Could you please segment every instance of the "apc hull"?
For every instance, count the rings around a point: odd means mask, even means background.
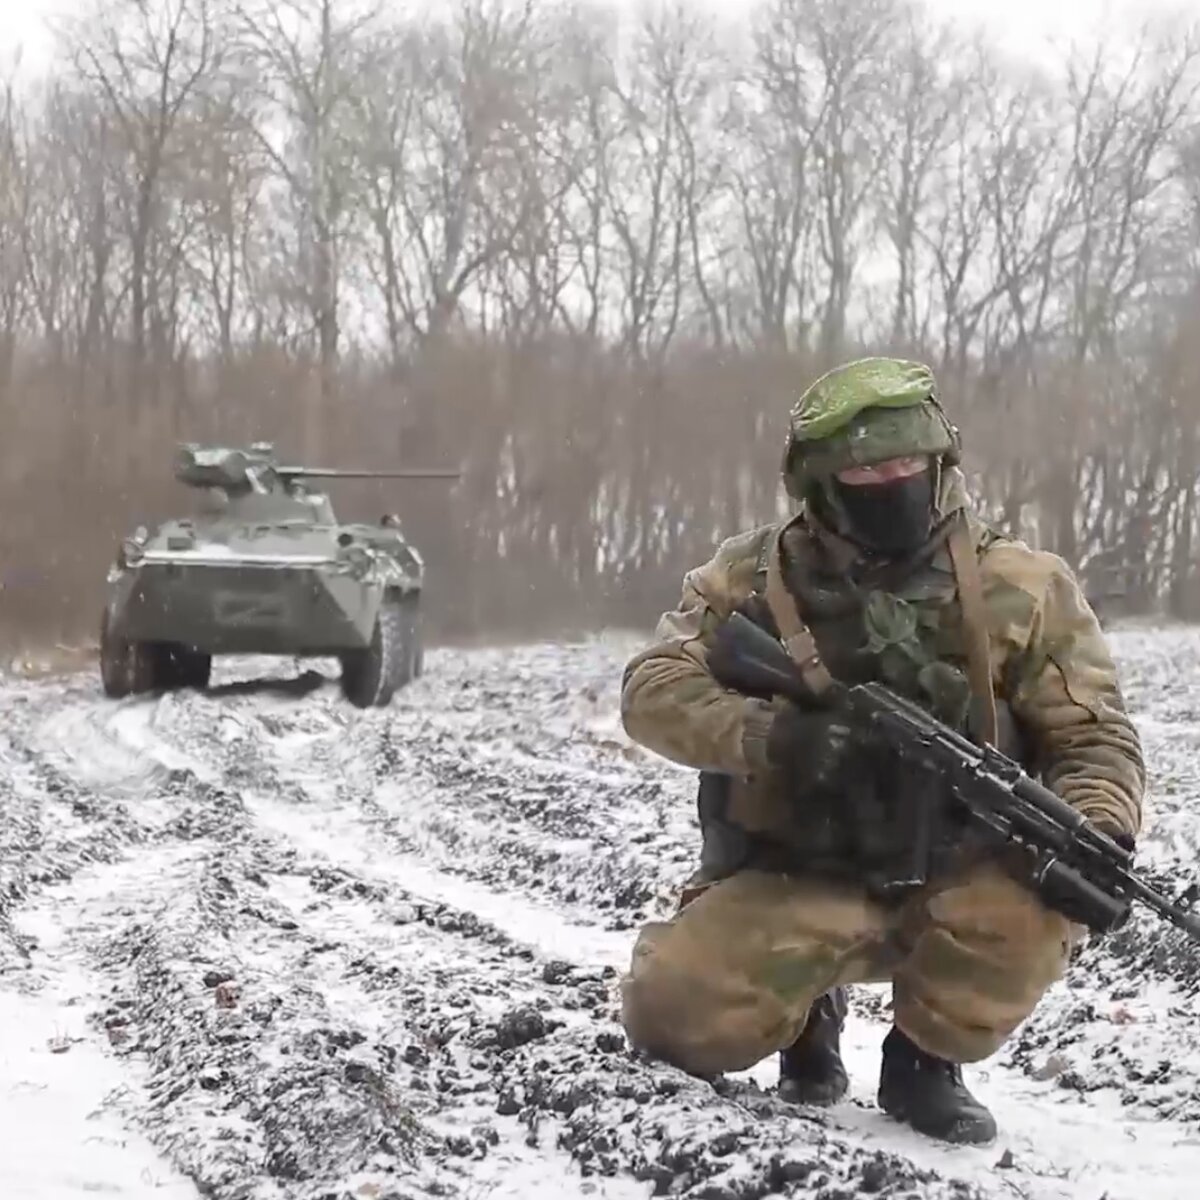
[[[110,602],[110,627],[120,636],[133,641],[177,642],[211,654],[335,655],[369,646],[384,585],[332,574],[326,564],[303,564],[293,559],[274,563],[241,561],[221,564],[179,561],[143,563],[116,583]]]

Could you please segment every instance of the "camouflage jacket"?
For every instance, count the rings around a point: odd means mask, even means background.
[[[718,685],[706,670],[707,647],[715,625],[762,586],[767,555],[779,537],[783,550],[783,578],[831,673],[850,683],[878,677],[937,710],[938,705],[913,682],[932,661],[961,669],[965,655],[956,583],[945,549],[901,579],[856,580],[853,551],[817,538],[803,514],[788,523],[757,528],[724,541],[709,562],[685,575],[679,607],[661,616],[653,644],[633,657],[624,671],[621,704],[624,727],[633,739],[678,764],[734,777],[731,817],[743,829],[787,842],[791,801],[768,779],[751,777],[744,749],[747,739],[764,735],[774,711],[768,702],[745,698]],[[1107,642],[1070,569],[1059,557],[1000,536],[971,521],[986,606],[994,691],[1009,731],[1000,746],[1040,774],[1047,785],[1082,814],[1135,834],[1140,828],[1145,775],[1139,737],[1126,712]]]

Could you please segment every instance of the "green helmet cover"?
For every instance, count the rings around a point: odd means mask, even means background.
[[[845,364],[823,375],[806,390],[791,410],[789,435],[783,461],[783,472],[788,492],[794,499],[802,499],[813,483],[828,479],[845,468],[910,455],[934,455],[949,465],[959,461],[959,437],[938,403],[934,374],[925,364],[890,358],[867,358]]]

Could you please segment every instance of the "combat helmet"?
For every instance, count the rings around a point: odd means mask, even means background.
[[[895,358],[867,357],[844,364],[822,375],[802,394],[790,411],[789,432],[781,466],[786,488],[792,498],[799,501],[811,498],[814,487],[823,487],[839,470],[909,455],[930,455],[944,467],[958,465],[961,455],[960,435],[940,407],[934,373],[926,364]]]

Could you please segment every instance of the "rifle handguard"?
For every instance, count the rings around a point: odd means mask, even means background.
[[[1033,886],[1047,907],[1088,928],[1097,933],[1105,933],[1119,928],[1125,924],[1131,913],[1131,903],[1112,897],[1091,883],[1075,870],[1054,857],[1048,857],[1038,863],[1032,875]]]

